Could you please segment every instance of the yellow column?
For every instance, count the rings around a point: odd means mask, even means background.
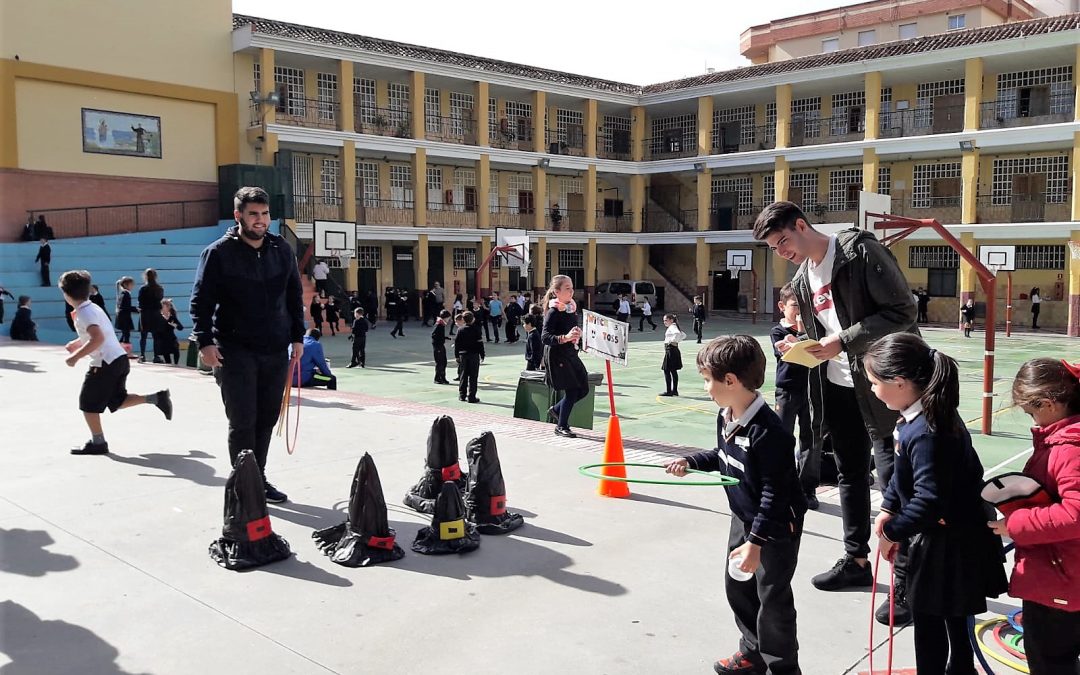
[[[596,165],[590,164],[587,169],[585,176],[584,197],[585,221],[585,230],[590,232],[595,231],[597,218],[597,174]]]
[[[546,152],[547,148],[546,143],[545,127],[546,93],[538,90],[534,92],[533,99],[533,131],[534,151],[540,153]]]
[[[596,278],[597,252],[597,240],[594,238],[589,238],[585,250],[585,283],[588,302],[588,307],[592,310],[592,297],[595,292]]]
[[[492,248],[492,240],[490,235],[481,236],[479,258],[478,262],[483,262],[490,255]],[[478,291],[481,297],[486,297],[490,296],[492,291],[490,282],[491,278],[490,267],[481,274],[481,287]]]
[[[1072,186],[1080,186],[1080,132],[1074,132],[1073,150],[1071,159],[1072,167]],[[1071,220],[1076,221],[1080,220],[1080,190],[1073,189],[1071,193]]]
[[[427,169],[426,148],[416,148],[413,158],[412,171],[414,201],[414,226],[426,226],[427,205],[427,190],[426,173]]]
[[[599,126],[598,103],[596,99],[585,99],[585,105],[583,125],[584,129],[585,157],[594,158],[597,156],[597,139]]]
[[[770,278],[772,289],[772,295],[773,303],[772,307],[768,307],[762,308],[759,304],[759,312],[763,309],[768,312],[772,313],[775,320],[779,321],[779,312],[775,304],[779,301],[780,290],[787,283],[789,276],[789,267],[790,263],[785,259],[766,251],[766,255],[769,259],[766,265],[770,270]]]
[[[776,149],[789,148],[790,136],[791,104],[792,100],[792,87],[789,83],[776,86],[776,108],[777,112],[776,131]]]
[[[1076,61],[1073,73],[1075,94],[1074,97],[1074,121],[1080,121],[1080,86],[1077,86],[1080,80],[1080,44],[1076,48]]]
[[[342,219],[349,222],[357,222],[356,167],[356,161],[355,142],[351,140],[345,140],[340,153],[341,178],[343,210],[342,211]]]
[[[540,230],[544,230],[546,221],[545,215],[547,211],[547,177],[546,170],[538,165],[532,168],[534,203],[534,222],[533,229]]]
[[[696,294],[702,295],[706,292],[708,285],[708,276],[710,260],[710,247],[703,237],[696,238],[695,259],[695,266]]]
[[[19,164],[17,144],[17,127],[15,97],[15,62],[4,58],[0,58],[0,168],[17,168]]]
[[[489,146],[490,136],[488,109],[488,101],[490,97],[489,90],[489,84],[484,81],[477,81],[475,84],[474,97],[474,108],[473,112],[476,137],[476,145],[484,147]],[[485,193],[483,193],[485,201],[487,198]]]
[[[345,281],[345,290],[349,292],[359,290],[357,281],[358,273],[358,260],[355,256],[349,259]]]
[[[970,58],[965,61],[965,94],[964,131],[978,131],[980,124],[980,114],[983,97],[984,67],[982,58]]]
[[[864,120],[865,140],[875,140],[879,138],[880,122],[880,106],[882,83],[882,75],[879,70],[865,74],[865,116]]]
[[[477,223],[479,229],[490,229],[491,218],[489,194],[490,190],[490,155],[482,153],[476,164],[477,179],[476,183],[477,187]]]
[[[1080,260],[1070,256],[1069,263],[1068,306],[1067,332],[1070,337],[1080,337]],[[1073,230],[1070,236],[1071,241],[1080,243],[1080,230]]]
[[[417,242],[417,249],[416,264],[414,268],[415,280],[415,288],[420,289],[427,289],[427,283],[426,275],[429,265],[429,235],[425,234],[419,234]]]
[[[265,96],[270,93],[276,92],[275,73],[275,53],[273,49],[267,48],[261,48],[259,51],[260,75],[260,95]],[[264,106],[262,118],[265,124],[274,124],[276,117],[276,112],[275,107],[271,105]],[[14,105],[14,97],[12,97],[12,105]]]
[[[977,281],[973,267],[961,258],[960,262],[959,275],[960,296],[961,304],[965,303],[969,298],[974,299]],[[963,232],[960,237],[961,244],[970,251],[976,252],[976,244],[974,234],[970,232]]]
[[[533,278],[534,288],[539,295],[547,287],[548,281],[545,276],[547,250],[546,237],[538,237],[536,244],[535,255],[531,262],[534,273]],[[540,299],[538,295],[533,301],[537,301]]]
[[[274,164],[275,156],[279,149],[279,139],[276,133],[267,132],[264,134],[263,147],[263,164],[270,166]],[[274,115],[273,107],[270,107],[269,114]]]
[[[630,177],[631,224],[631,231],[636,232],[641,232],[642,228],[645,205],[645,177],[639,174],[635,174]]]
[[[631,279],[643,279],[647,247],[641,244],[632,244],[630,247],[630,273]]]
[[[424,139],[426,135],[426,126],[424,100],[425,96],[425,73],[413,70],[410,74],[410,99],[412,135],[413,139]]]
[[[697,174],[696,186],[697,194],[697,229],[701,231],[709,230],[712,186],[712,177],[710,168],[706,170]]]
[[[697,120],[698,142],[698,156],[706,156],[712,154],[713,138],[712,140],[713,129],[714,102],[712,96],[703,96],[698,98],[698,113]]]
[[[862,173],[863,177],[862,183],[864,191],[871,192],[878,192],[878,177],[880,164],[878,156],[874,148],[864,148],[863,153]],[[863,223],[855,223],[856,227],[861,227]]]
[[[962,183],[961,224],[973,224],[977,222],[977,196],[979,175],[979,149],[962,153]]]
[[[646,115],[645,108],[640,106],[631,108],[631,157],[632,161],[642,161],[644,156],[644,146],[646,123]]]
[[[339,60],[338,81],[339,107],[339,130],[347,132],[354,132],[354,102],[353,93],[354,63],[349,60]]]
[[[788,200],[789,190],[789,175],[790,171],[788,163],[785,157],[779,156],[775,158],[774,167],[774,195],[770,198],[776,201],[784,201]],[[771,197],[768,195],[763,196],[767,199]]]

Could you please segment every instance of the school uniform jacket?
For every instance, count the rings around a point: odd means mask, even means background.
[[[467,325],[461,328],[457,333],[454,343],[454,352],[456,359],[468,354],[476,354],[482,359],[486,357],[483,336],[478,324],[474,323],[473,325]]]
[[[131,296],[130,292],[125,289],[120,292],[117,300],[116,309],[116,328],[123,331],[130,331],[134,330],[134,323],[132,317],[133,310]]]
[[[546,371],[549,384],[556,390],[581,389],[588,389],[588,373],[578,354],[578,348],[575,342],[560,343],[558,338],[569,333],[577,324],[576,314],[549,308],[545,314],[541,336],[542,343],[548,347],[545,356],[547,363]]]
[[[525,356],[527,361],[527,370],[539,370],[542,362],[544,349],[541,337],[541,332],[538,328],[527,332]]]
[[[436,349],[441,349],[445,350],[445,344],[447,337],[446,325],[444,322],[437,320],[431,333],[432,346]]]

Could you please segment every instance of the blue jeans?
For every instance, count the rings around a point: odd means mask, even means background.
[[[588,394],[588,388],[572,388],[564,390],[563,397],[553,408],[558,417],[558,426],[562,428],[569,428],[569,418],[574,405]]]

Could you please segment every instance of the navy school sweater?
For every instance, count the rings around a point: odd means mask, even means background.
[[[785,339],[788,335],[799,336],[798,330],[794,327],[788,327],[778,324],[771,329],[770,339],[776,360],[776,370],[775,387],[790,392],[808,393],[809,368],[798,364],[782,361],[782,355],[775,347],[775,343]]]
[[[793,532],[801,532],[801,523],[808,506],[798,477],[794,456],[795,438],[783,428],[779,418],[760,396],[751,407],[758,407],[745,426],[732,425],[726,437],[723,410],[717,415],[718,447],[714,450],[697,453],[687,457],[690,468],[705,471],[717,471],[739,480],[738,485],[725,487],[733,516],[752,526],[747,540],[760,545],[792,536]]]

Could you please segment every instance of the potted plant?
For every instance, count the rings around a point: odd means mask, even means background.
[[[395,132],[395,136],[399,138],[406,138],[410,137],[410,133],[409,124],[403,120],[398,122]]]
[[[373,121],[374,125],[377,129],[381,130],[385,129],[388,125],[388,121],[385,115],[380,113],[375,116]]]

